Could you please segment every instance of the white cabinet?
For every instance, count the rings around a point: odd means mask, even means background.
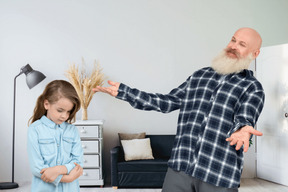
[[[79,178],[79,182],[80,186],[103,186],[104,184],[103,169],[103,165],[102,161],[103,157],[103,136],[102,132],[103,126],[103,120],[87,120],[83,121],[77,120],[74,124],[78,129],[80,134],[82,147],[84,152],[83,167],[83,175]]]

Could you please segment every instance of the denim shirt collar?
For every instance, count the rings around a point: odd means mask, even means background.
[[[67,126],[65,126],[65,122],[61,123],[63,124],[58,125],[52,121],[53,120],[48,119],[45,115],[43,115],[40,120],[41,120],[41,122],[50,128],[54,129],[58,126],[58,127],[63,129]]]

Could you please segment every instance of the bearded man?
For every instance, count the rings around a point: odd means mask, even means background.
[[[224,51],[213,60],[211,67],[203,68],[193,73],[186,81],[166,95],[146,93],[137,89],[133,89],[122,83],[108,81],[111,87],[98,87],[93,89],[94,92],[100,91],[111,95],[117,98],[128,102],[135,108],[143,110],[153,110],[165,113],[180,109],[177,128],[177,132],[171,156],[168,162],[168,169],[163,186],[162,192],[237,192],[240,185],[240,180],[243,167],[243,151],[247,153],[249,146],[249,140],[253,134],[261,137],[262,133],[253,128],[262,110],[264,102],[264,91],[259,81],[253,76],[253,72],[248,69],[250,62],[259,55],[262,41],[261,37],[254,29],[248,28],[241,28],[235,32],[231,40]]]

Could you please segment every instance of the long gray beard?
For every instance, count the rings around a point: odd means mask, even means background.
[[[245,58],[236,59],[230,58],[226,55],[226,51],[224,49],[220,54],[213,59],[211,67],[218,73],[220,74],[227,75],[225,74],[237,73],[241,72],[244,69],[248,69],[250,64],[253,59],[252,53],[250,54]]]

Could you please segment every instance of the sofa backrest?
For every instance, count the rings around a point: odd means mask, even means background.
[[[175,138],[175,135],[146,135],[146,138],[150,138],[151,146],[154,158],[170,158],[171,153]]]

